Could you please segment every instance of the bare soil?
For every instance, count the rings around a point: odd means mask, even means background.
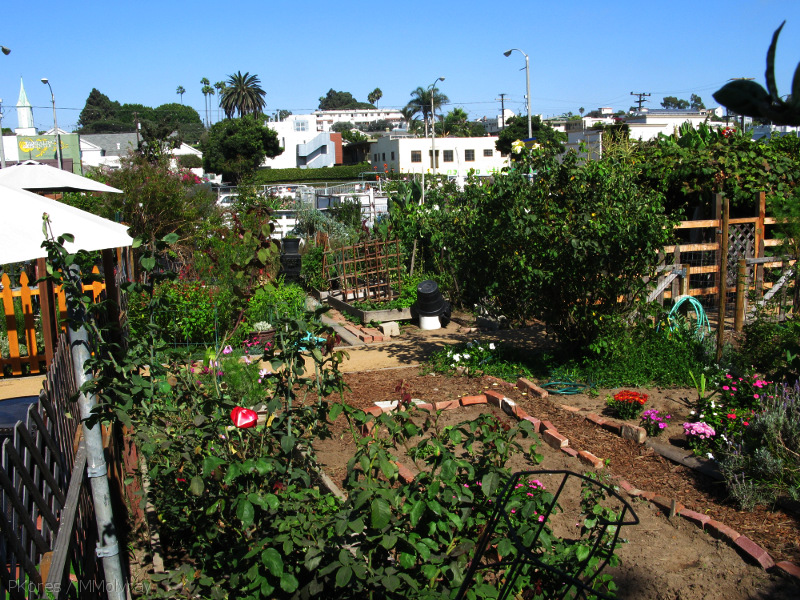
[[[688,508],[713,517],[765,547],[776,561],[788,560],[800,565],[800,516],[783,510],[760,507],[751,512],[738,511],[727,497],[721,484],[686,467],[670,462],[646,447],[623,439],[585,421],[582,415],[588,412],[604,413],[605,390],[598,396],[578,395],[535,398],[488,378],[451,377],[439,375],[422,375],[418,367],[396,368],[346,373],[345,378],[349,388],[342,401],[365,409],[382,400],[397,400],[396,386],[402,381],[415,399],[427,402],[439,402],[480,393],[488,389],[499,389],[533,416],[551,421],[576,450],[587,450],[606,461],[606,472],[625,479],[638,488],[676,499]],[[649,502],[631,498],[631,503],[642,523],[624,529],[622,535],[629,541],[618,550],[623,563],[612,571],[620,589],[619,598],[642,598],[696,600],[705,599],[795,599],[800,597],[800,586],[796,580],[777,574],[769,574],[745,561],[735,550],[679,517],[671,519]],[[326,471],[337,481],[342,481],[355,445],[341,416],[334,425],[334,439],[320,441],[316,449]],[[669,428],[676,444],[681,444],[683,418],[688,415],[692,390],[656,390],[645,390],[651,396],[648,405],[672,414],[675,424]],[[539,442],[538,451],[545,456],[541,465],[511,464],[515,470],[536,468],[586,471],[586,465]],[[442,412],[442,424],[452,424],[472,418],[481,411],[489,411],[501,418],[508,417],[488,404]],[[579,413],[571,413],[559,407],[563,403],[579,408]]]

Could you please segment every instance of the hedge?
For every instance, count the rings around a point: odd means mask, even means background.
[[[272,169],[261,169],[256,174],[256,184],[284,183],[289,182],[294,183],[308,181],[334,181],[359,179],[362,173],[373,170],[370,164],[365,162],[357,165],[338,166],[321,168],[304,169],[298,168]]]

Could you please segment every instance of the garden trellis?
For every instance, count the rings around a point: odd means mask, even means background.
[[[336,292],[346,301],[354,300],[391,301],[394,295],[392,284],[400,285],[402,276],[402,264],[399,240],[390,241],[370,241],[325,252],[323,259],[323,273],[329,284],[329,289]]]

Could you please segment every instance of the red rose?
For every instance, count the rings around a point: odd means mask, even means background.
[[[230,415],[235,427],[240,428],[248,428],[256,426],[258,418],[257,413],[253,410],[236,406],[238,407],[233,408]]]

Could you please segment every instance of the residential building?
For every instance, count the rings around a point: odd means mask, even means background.
[[[434,139],[437,159],[436,170],[438,174],[456,177],[463,179],[472,170],[478,175],[491,175],[508,165],[508,157],[495,149],[498,137],[478,137],[466,138],[447,137]],[[371,144],[370,151],[371,164],[379,171],[391,171],[403,173],[430,173],[433,169],[432,140],[428,138],[412,138],[396,136],[384,136]]]
[[[105,134],[80,134],[80,160],[84,167],[101,167],[116,169],[120,167],[122,158],[138,148],[140,138],[137,133],[109,133]],[[172,150],[170,154],[174,157],[182,155],[195,155],[202,158],[202,152],[182,142],[179,147]],[[203,170],[198,168],[191,170],[199,176],[203,176]],[[177,159],[173,157],[172,162],[173,169],[177,166]]]
[[[391,125],[391,129],[404,128],[405,122],[402,115],[399,110],[393,109],[382,109],[378,108],[372,109],[367,108],[356,109],[315,110],[313,114],[316,119],[317,131],[324,132],[330,131],[332,125],[338,122],[352,123],[355,128],[362,130],[367,130],[370,124],[380,121],[388,121]]]
[[[629,137],[633,140],[648,141],[655,138],[660,134],[670,135],[682,125],[688,122],[695,128],[709,120],[708,111],[669,109],[649,109],[624,118],[629,127]]]
[[[312,168],[327,167],[342,163],[342,141],[340,133],[318,130],[317,123],[315,115],[289,115],[285,120],[267,123],[268,127],[277,133],[280,146],[284,149],[281,154],[273,158],[265,158],[262,167],[269,168]]]
[[[505,127],[505,123],[512,117],[517,116],[511,109],[504,109],[501,114],[494,118],[488,118],[485,116],[478,120],[483,126],[488,135],[498,135]]]

